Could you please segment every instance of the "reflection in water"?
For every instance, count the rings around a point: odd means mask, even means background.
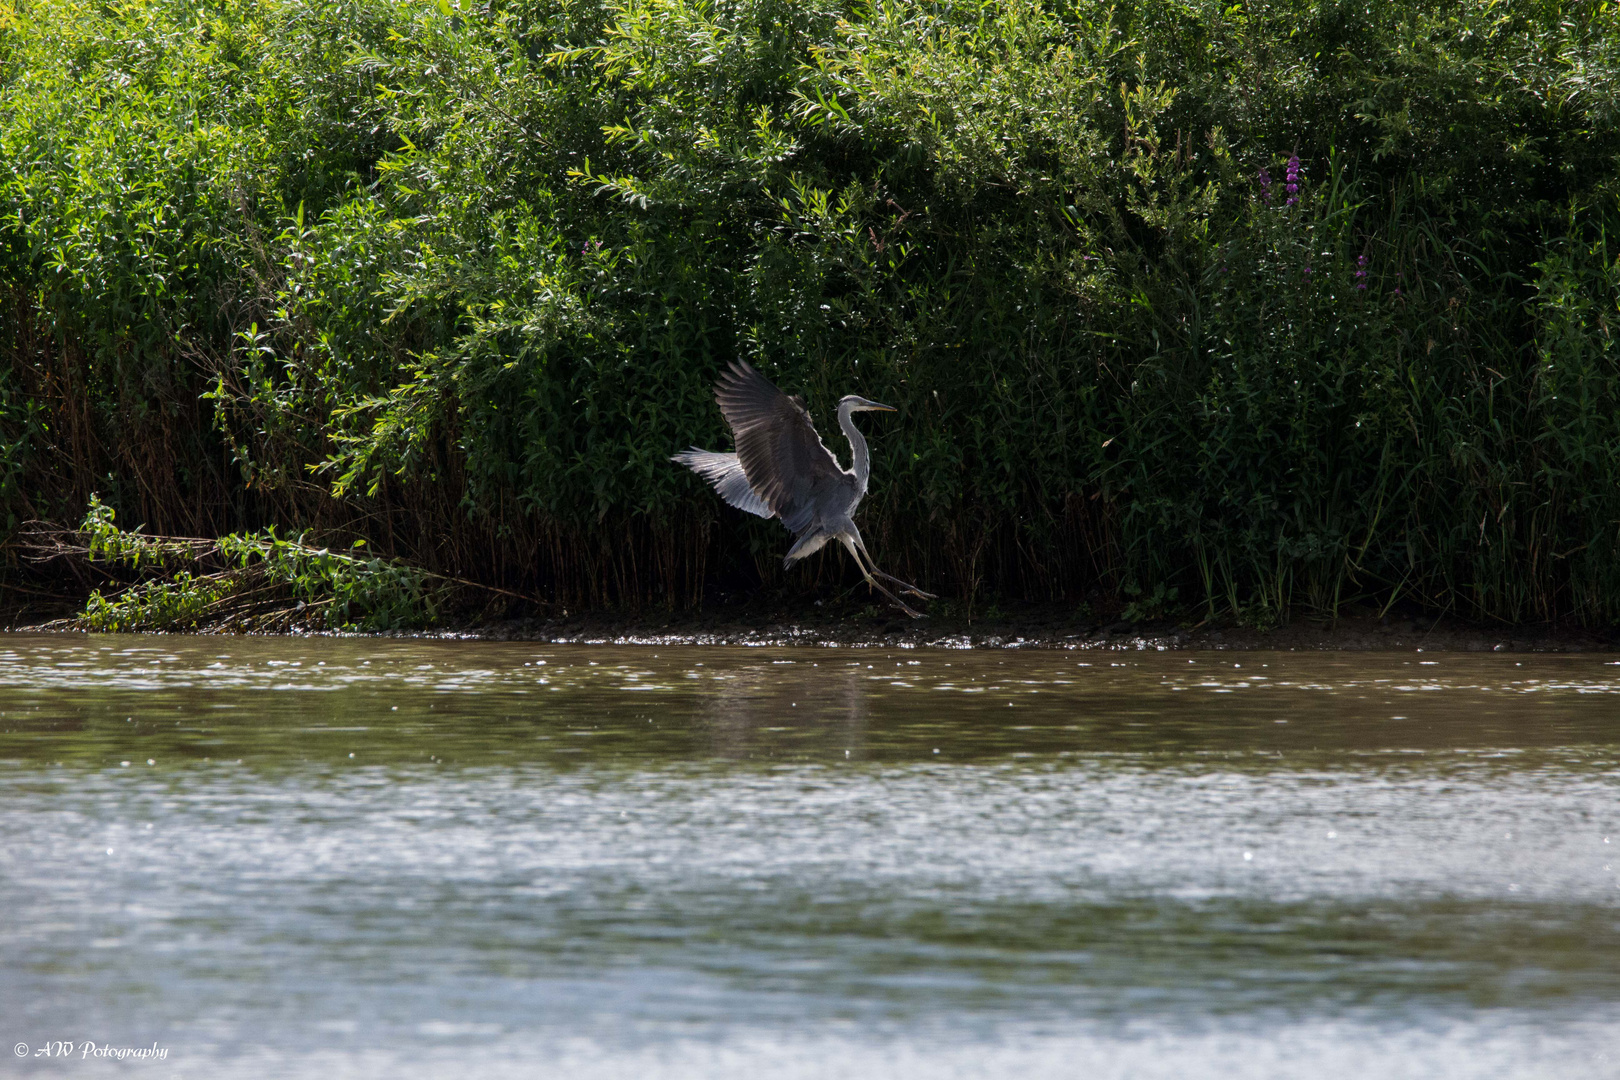
[[[773,753],[776,746],[817,747],[823,755],[841,748],[845,757],[864,756],[868,685],[857,664],[774,658],[738,669],[708,674],[708,703],[703,712],[703,724],[711,735],[709,751],[720,757],[745,758]],[[801,665],[811,669],[807,672],[781,670]]]
[[[406,641],[11,636],[0,647],[0,1035],[169,1046],[163,1076],[511,1077],[728,1076],[1614,1076],[1620,1057],[1620,730],[1614,722],[1620,667],[1602,658],[1397,655],[994,653],[828,649],[600,648]],[[138,1066],[15,1059],[20,1073],[94,1075]]]

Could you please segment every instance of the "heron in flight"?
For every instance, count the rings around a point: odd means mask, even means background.
[[[866,441],[850,419],[856,411],[897,411],[893,408],[853,394],[838,402],[837,420],[852,448],[853,468],[845,471],[819,437],[801,398],[785,394],[744,361],[734,360],[717,382],[715,397],[733,434],[737,452],[723,453],[692,448],[671,457],[708,481],[729,505],[764,518],[779,518],[797,538],[784,559],[785,567],[817,551],[833,539],[843,543],[867,582],[913,618],[923,617],[876,579],[888,580],[901,591],[926,600],[936,597],[876,568],[851,517],[869,487],[870,459]]]

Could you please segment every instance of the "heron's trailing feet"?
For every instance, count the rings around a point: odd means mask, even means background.
[[[850,417],[856,411],[897,411],[893,408],[852,394],[839,400],[836,419],[852,448],[852,469],[843,469],[821,440],[800,398],[787,396],[744,361],[733,361],[716,385],[716,400],[735,438],[734,454],[693,449],[672,456],[709,482],[728,504],[764,518],[779,518],[796,537],[784,560],[788,566],[837,539],[853,557],[866,582],[913,618],[923,617],[877,580],[881,577],[902,591],[927,601],[935,596],[876,568],[851,516],[866,493],[870,471],[868,445]]]

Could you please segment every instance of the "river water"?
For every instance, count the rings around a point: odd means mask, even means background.
[[[397,1078],[1064,1077],[1612,1077],[1620,1075],[1620,666],[1605,656],[1011,651],[567,646],[405,640],[4,635],[0,651],[0,1075]],[[82,1053],[85,1047],[162,1049],[162,1058],[119,1061]]]

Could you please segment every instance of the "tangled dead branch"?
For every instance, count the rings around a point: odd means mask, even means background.
[[[432,572],[399,561],[368,555],[361,540],[346,550],[310,544],[303,535],[285,538],[272,529],[214,539],[155,535],[118,528],[114,510],[92,497],[89,511],[77,530],[37,521],[24,524],[9,545],[34,564],[65,560],[92,569],[102,578],[79,615],[45,624],[47,628],[110,631],[284,632],[295,629],[389,630],[431,625],[456,593],[482,594],[486,605],[502,599],[549,607],[545,601],[506,590]]]

